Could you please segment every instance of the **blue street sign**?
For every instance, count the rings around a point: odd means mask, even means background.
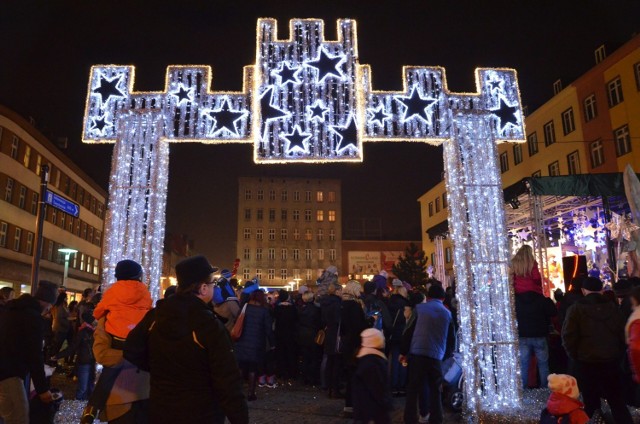
[[[75,217],[79,217],[79,205],[47,189],[45,200],[46,203],[62,211]]]

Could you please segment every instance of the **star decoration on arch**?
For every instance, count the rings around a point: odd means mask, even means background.
[[[171,94],[177,98],[177,105],[180,105],[184,100],[188,103],[193,101],[193,88],[189,88],[187,89],[183,84],[179,84],[179,86],[178,90],[169,93]]]
[[[287,83],[291,82],[298,85],[301,81],[297,78],[296,74],[300,71],[301,68],[295,66],[291,67],[289,66],[288,62],[283,62],[278,70],[272,70],[271,74],[276,76],[280,78],[280,85],[284,87]]]
[[[92,123],[90,129],[92,131],[97,134],[101,136],[105,136],[105,131],[104,131],[106,127],[112,126],[112,124],[106,121],[106,117],[104,115],[97,118],[92,118]]]
[[[334,132],[340,139],[336,147],[336,152],[341,155],[346,151],[344,150],[350,149],[353,151],[358,151],[358,130],[354,116],[349,116],[347,123],[344,127],[338,126],[330,126],[330,130]]]
[[[230,99],[227,97],[218,109],[211,110],[204,112],[215,121],[210,133],[214,136],[224,130],[225,130],[234,136],[239,136],[236,126],[236,122],[246,117],[247,111],[238,110],[232,107]]]
[[[262,120],[265,124],[270,120],[275,120],[280,119],[291,116],[291,114],[279,108],[272,105],[274,90],[273,86],[269,86],[264,92],[260,98],[260,105]]]
[[[101,83],[99,87],[93,89],[92,92],[100,95],[101,99],[102,105],[104,105],[108,102],[111,97],[125,97],[125,94],[118,88],[118,84],[122,81],[122,75],[117,75],[111,79],[106,78],[105,76],[101,74],[99,83]]]
[[[296,152],[300,153],[307,154],[309,150],[309,140],[312,136],[312,134],[302,132],[300,126],[296,125],[292,133],[288,134],[284,134],[280,135],[280,139],[287,141],[287,154],[291,154]]]
[[[517,103],[514,107],[507,104],[503,97],[500,97],[500,103],[498,108],[491,110],[493,115],[497,117],[498,121],[498,130],[501,135],[504,132],[507,126],[510,125],[517,127],[520,119],[518,114],[518,110]]]
[[[326,121],[325,120],[325,114],[329,112],[329,109],[323,106],[322,101],[318,100],[311,106],[306,106],[306,110],[308,117],[308,119],[312,121],[315,120],[322,122]]]
[[[438,101],[435,99],[421,97],[416,86],[413,86],[410,96],[396,97],[395,100],[405,106],[405,109],[401,121],[406,122],[414,117],[418,117],[430,125],[431,119],[431,114],[427,109],[433,106]]]
[[[305,65],[317,69],[318,73],[317,82],[322,83],[326,77],[332,77],[340,79],[344,79],[344,74],[340,67],[341,63],[346,60],[346,56],[329,56],[323,47],[322,49],[321,47],[319,56],[316,60],[306,61]]]
[[[377,108],[370,108],[366,111],[369,115],[369,123],[373,124],[377,122],[381,126],[383,126],[386,119],[392,119],[392,114],[385,112],[384,105],[380,104]]]
[[[502,85],[504,81],[500,79],[488,79],[487,81],[487,85],[492,93],[496,90],[498,90],[498,91],[502,89]]]

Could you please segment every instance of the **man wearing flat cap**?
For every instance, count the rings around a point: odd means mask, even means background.
[[[24,379],[29,374],[34,384],[35,389],[41,401],[49,404],[53,399],[45,376],[44,367],[43,343],[44,335],[44,321],[42,314],[48,312],[58,297],[58,285],[48,281],[40,281],[34,295],[25,294],[16,299],[9,301],[6,308],[0,317],[0,418],[4,419],[4,424],[25,423],[29,422],[29,409]]]
[[[217,271],[204,256],[194,256],[181,261],[175,266],[178,283],[176,294],[166,299],[153,310],[149,312],[141,322],[128,336],[125,348],[125,357],[135,364],[150,370],[150,407],[149,422],[160,424],[184,422],[205,423],[224,423],[225,415],[232,424],[248,424],[248,407],[242,388],[242,380],[228,332],[220,321],[215,317],[211,304],[214,291],[213,273]],[[133,356],[139,355],[141,345],[146,345],[146,357],[143,361]]]

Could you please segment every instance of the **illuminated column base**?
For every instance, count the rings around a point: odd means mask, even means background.
[[[159,296],[159,288],[162,264],[168,174],[169,152],[168,142],[160,140],[163,129],[163,120],[160,113],[144,111],[129,113],[120,118],[118,132],[122,136],[116,143],[113,152],[109,191],[110,195],[105,223],[105,237],[103,259],[103,290],[107,289],[115,280],[114,272],[117,262],[123,259],[133,259],[141,264],[144,272],[143,280],[148,286],[154,302]]]
[[[503,195],[498,163],[497,147],[487,117],[473,112],[454,112],[452,133],[456,136],[444,144],[444,152],[447,190],[449,198],[449,211],[450,233],[454,246],[454,259],[459,305],[459,315],[465,384],[466,409],[472,418],[481,419],[483,412],[508,411],[520,408],[522,395],[519,371],[518,347],[513,293],[508,280],[509,255],[503,203]]]

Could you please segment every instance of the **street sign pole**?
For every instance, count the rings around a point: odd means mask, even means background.
[[[38,208],[36,235],[36,247],[32,263],[31,286],[31,294],[35,295],[37,288],[39,276],[39,264],[42,253],[43,237],[43,227],[46,210],[46,201],[45,197],[47,192],[47,188],[49,179],[49,166],[45,164],[41,166],[40,181],[39,210]]]

